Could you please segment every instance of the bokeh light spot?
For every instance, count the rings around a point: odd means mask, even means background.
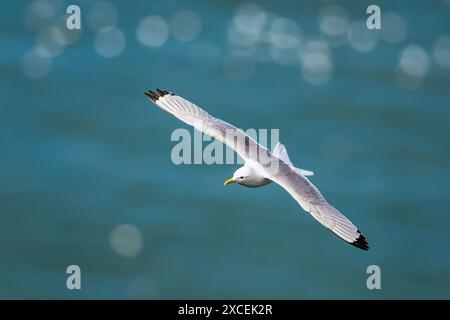
[[[124,224],[116,227],[111,231],[110,238],[110,243],[112,248],[117,254],[121,256],[130,258],[136,256],[141,250],[143,246],[143,237],[140,231],[134,226],[128,224]]]
[[[138,40],[144,45],[150,47],[159,47],[163,45],[167,40],[169,36],[169,28],[164,18],[159,16],[153,15],[145,18],[139,22],[136,32]]]
[[[440,37],[435,41],[433,49],[433,53],[434,59],[437,65],[444,68],[450,68],[450,37],[446,36],[441,36],[443,37]]]
[[[389,12],[382,15],[382,29],[380,30],[381,34],[381,38],[385,41],[392,44],[396,44],[401,42],[406,39],[408,28],[407,30],[407,25],[405,21],[401,16],[393,12]]]
[[[50,71],[52,67],[52,59],[45,55],[45,51],[38,47],[35,47],[24,54],[22,61],[22,68],[25,75],[31,78],[36,79],[42,78],[46,76]]]
[[[191,41],[197,38],[201,31],[202,27],[202,23],[200,18],[196,12],[189,10],[179,10],[173,14],[171,18],[169,23],[170,27],[171,35],[176,39],[180,41]]]
[[[98,31],[103,28],[116,25],[118,21],[118,15],[117,10],[114,5],[109,2],[99,2],[93,4],[89,11],[87,15],[87,23],[90,28],[95,31]]]
[[[94,48],[97,53],[102,56],[107,58],[111,58],[119,56],[125,48],[126,42],[125,37],[122,31],[118,27],[111,26],[100,29],[97,33],[94,40]]]
[[[349,20],[348,13],[342,7],[335,5],[330,5],[324,7],[319,14],[319,26],[324,39],[329,42],[333,46],[339,46],[344,44],[347,40],[347,33],[349,26]]]
[[[376,47],[378,40],[376,32],[368,29],[365,22],[353,22],[348,30],[347,38],[350,44],[353,49],[360,52],[366,52],[370,51]]]

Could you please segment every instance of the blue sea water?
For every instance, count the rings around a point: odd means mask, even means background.
[[[122,299],[127,298],[172,299],[192,298],[295,299],[450,299],[450,130],[450,70],[442,64],[450,59],[435,52],[438,38],[450,36],[450,5],[445,1],[381,1],[381,13],[395,12],[406,24],[406,34],[394,44],[384,40],[380,30],[373,30],[376,40],[352,44],[344,33],[344,43],[321,48],[328,41],[318,23],[323,8],[333,5],[344,11],[347,22],[366,21],[368,1],[257,1],[265,21],[294,21],[302,31],[299,47],[316,46],[320,64],[308,66],[317,72],[308,75],[307,61],[288,63],[294,54],[286,49],[281,57],[267,49],[270,33],[265,34],[261,47],[237,45],[230,29],[246,1],[109,1],[103,16],[91,13],[97,1],[80,1],[82,28],[74,42],[38,58],[31,50],[40,44],[55,44],[41,34],[47,24],[64,29],[68,1],[41,0],[2,3],[0,13],[0,142],[1,147],[0,164],[0,298]],[[272,184],[258,189],[243,188],[236,185],[222,186],[239,165],[175,165],[171,160],[173,129],[182,128],[193,129],[152,105],[142,93],[157,86],[173,91],[205,108],[208,112],[241,128],[279,128],[280,138],[295,165],[315,171],[311,181],[320,188],[327,200],[353,221],[369,240],[370,250],[365,253],[339,240],[308,215],[281,187]],[[181,41],[172,28],[154,24],[153,47],[145,46],[136,35],[140,21],[149,16],[159,16],[167,26],[180,10],[190,10],[201,22],[201,29],[188,41]],[[66,267],[77,264],[81,270],[81,290],[67,290]],[[111,29],[95,30],[95,23],[110,20],[121,35],[103,45],[97,32],[109,34]],[[381,290],[368,290],[366,268],[377,264],[381,270]],[[387,34],[398,34],[398,29],[387,30]]]

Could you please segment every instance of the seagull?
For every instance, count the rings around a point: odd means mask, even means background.
[[[285,147],[279,142],[271,151],[259,144],[243,131],[228,123],[212,116],[204,110],[193,103],[171,92],[156,88],[156,92],[150,91],[144,93],[147,97],[160,108],[200,131],[224,143],[235,151],[245,162],[243,166],[236,170],[232,177],[224,182],[224,186],[233,183],[252,188],[263,186],[274,182],[286,190],[299,204],[305,211],[340,238],[357,248],[368,251],[369,247],[365,237],[352,222],[326,201],[316,186],[306,177],[314,175],[312,171],[296,168],[290,160]]]

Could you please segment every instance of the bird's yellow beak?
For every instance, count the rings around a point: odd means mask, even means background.
[[[229,179],[224,182],[224,186],[225,186],[231,183],[235,183],[236,181],[233,179],[231,178]]]

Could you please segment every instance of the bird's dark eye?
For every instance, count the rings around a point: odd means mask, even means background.
[[[240,179],[243,179],[245,177],[241,176]]]

